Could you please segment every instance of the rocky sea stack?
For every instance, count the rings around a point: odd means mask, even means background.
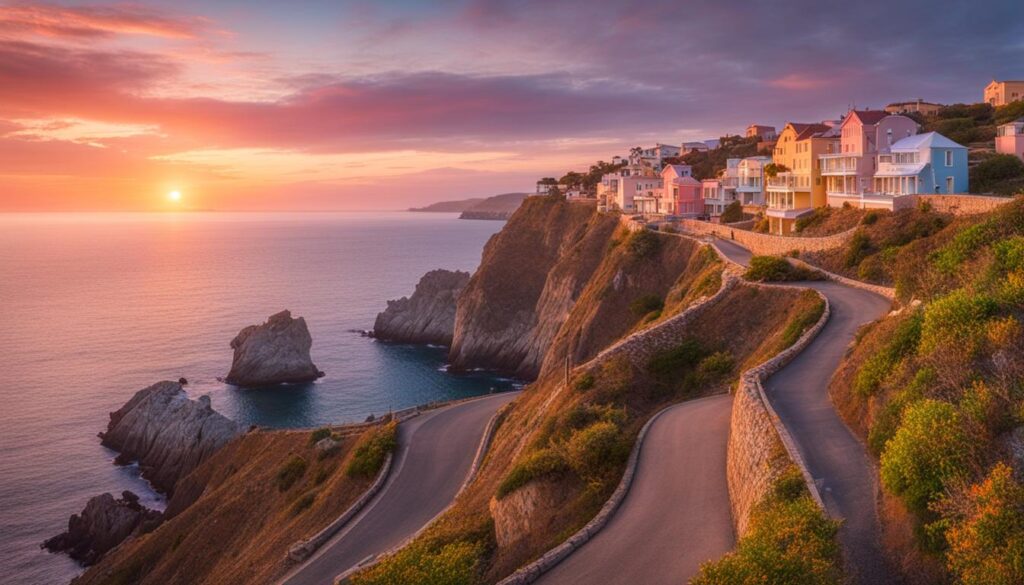
[[[94,563],[107,552],[129,537],[146,533],[156,528],[162,520],[162,513],[141,506],[137,495],[129,491],[124,491],[120,500],[108,493],[101,494],[90,499],[81,514],[71,515],[67,531],[45,541],[42,547],[53,552],[66,552],[74,559],[87,566]]]
[[[156,488],[172,494],[176,482],[194,469],[202,462],[241,432],[237,424],[212,409],[208,395],[195,400],[189,399],[180,383],[164,381],[139,391],[120,409],[111,413],[107,431],[100,434],[102,444],[121,452],[116,462],[124,464],[137,461],[143,474]]]
[[[310,353],[312,339],[305,321],[302,317],[292,319],[290,311],[286,310],[269,317],[265,324],[247,326],[229,344],[234,351],[232,366],[225,379],[228,383],[245,387],[261,387],[279,384],[311,382],[324,375],[311,361]]]
[[[450,345],[454,331],[457,299],[470,280],[470,274],[466,272],[443,270],[438,269],[426,273],[418,283],[412,296],[388,301],[386,310],[377,315],[373,331],[374,337],[387,340],[408,343],[424,343]]]

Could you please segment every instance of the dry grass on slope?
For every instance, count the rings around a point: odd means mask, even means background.
[[[310,431],[254,431],[228,444],[181,482],[183,492],[201,493],[197,500],[153,532],[123,544],[75,581],[76,585],[148,584],[159,585],[267,583],[282,574],[287,549],[297,541],[309,537],[340,515],[371,484],[372,478],[351,479],[345,471],[357,438],[345,438],[337,450],[321,459],[312,444]]]
[[[795,231],[793,235],[799,237],[818,237],[842,233],[861,224],[865,217],[869,214],[880,216],[890,212],[882,211],[870,211],[849,207],[841,207],[837,208],[825,206],[817,208],[810,214],[798,218],[795,224]]]
[[[692,324],[690,337],[679,341],[678,346],[654,352],[637,364],[622,356],[577,371],[567,388],[556,371],[528,387],[505,415],[480,475],[449,512],[410,546],[355,580],[356,585],[375,585],[411,579],[421,583],[494,583],[558,544],[588,522],[608,498],[620,480],[628,453],[641,426],[651,415],[670,403],[725,391],[741,370],[774,355],[789,335],[791,324],[805,322],[804,315],[820,310],[821,302],[817,295],[796,289],[767,289],[740,284]],[[496,533],[505,532],[501,543]]]

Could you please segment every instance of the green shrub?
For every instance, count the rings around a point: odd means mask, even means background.
[[[847,268],[857,267],[872,250],[872,244],[870,238],[864,231],[859,230],[853,234],[847,246],[844,256],[844,263]]]
[[[576,378],[573,384],[573,388],[578,391],[585,391],[594,387],[595,383],[595,377],[589,372],[585,372]]]
[[[952,404],[932,399],[924,399],[907,407],[895,435],[886,444],[881,457],[881,479],[888,489],[902,498],[911,509],[921,512],[948,486],[967,478],[972,451],[971,441],[965,430],[961,416]]]
[[[858,266],[857,274],[858,278],[863,281],[878,282],[884,279],[886,275],[883,262],[880,254],[865,257]]]
[[[664,306],[664,302],[662,298],[654,294],[649,294],[640,297],[632,301],[629,306],[631,312],[637,316],[644,316],[655,311],[661,311]]]
[[[772,494],[756,506],[751,515],[748,532],[738,542],[735,550],[717,561],[704,563],[690,585],[837,585],[842,583],[840,551],[837,541],[838,522],[827,519],[806,491],[802,477],[790,471],[774,487]]]
[[[630,253],[639,258],[647,258],[652,257],[657,254],[660,248],[661,241],[655,232],[645,229],[632,232],[628,239],[627,246]]]
[[[698,371],[702,378],[708,381],[719,379],[733,371],[735,364],[733,357],[729,352],[721,351],[712,354],[702,360],[698,366]]]
[[[316,491],[312,491],[305,494],[295,501],[291,508],[292,515],[297,515],[311,507],[316,498]]]
[[[948,274],[955,274],[964,262],[973,256],[976,251],[991,241],[995,234],[990,223],[986,222],[970,226],[959,231],[949,243],[932,253],[931,258],[933,264],[939,271]]]
[[[330,437],[333,434],[329,428],[320,428],[311,432],[309,442],[311,446],[323,439]]]
[[[739,201],[733,201],[725,207],[719,219],[721,223],[733,223],[741,221],[744,219],[744,215],[741,202]]]
[[[285,492],[294,485],[305,473],[308,466],[306,460],[294,454],[281,468],[276,475],[276,480],[279,491]]]
[[[375,476],[383,465],[387,457],[397,446],[397,424],[392,422],[368,431],[364,433],[355,447],[353,455],[346,468],[346,473],[349,477],[358,478],[367,478]]]
[[[880,456],[884,449],[886,444],[894,435],[899,426],[904,411],[909,405],[925,396],[928,390],[935,384],[936,378],[935,371],[928,367],[922,367],[915,374],[911,382],[901,389],[884,405],[875,418],[868,433],[868,447],[876,456]]]
[[[854,382],[854,389],[857,394],[864,397],[874,394],[887,376],[901,359],[916,352],[921,335],[923,319],[921,312],[915,312],[913,315],[899,323],[892,336],[882,348],[866,360],[856,374]]]
[[[539,478],[556,475],[567,470],[568,466],[562,456],[556,450],[546,448],[531,453],[523,457],[509,472],[499,485],[496,494],[497,499],[501,499],[532,481]]]
[[[619,427],[612,422],[602,421],[593,424],[585,428],[574,431],[570,436],[565,446],[566,460],[569,465],[581,478],[595,478],[600,476],[608,469],[622,462],[629,451],[623,450],[624,444]]]
[[[696,365],[707,355],[707,351],[703,348],[699,342],[693,339],[687,339],[675,347],[657,352],[652,356],[647,365],[647,371],[656,378],[663,381],[679,376]]]
[[[879,212],[873,210],[866,213],[863,217],[861,223],[868,226],[873,225],[878,221],[879,217]]]
[[[335,466],[330,464],[321,464],[317,469],[314,479],[314,484],[319,485],[326,481],[333,473],[335,469]]]
[[[750,260],[749,266],[744,275],[745,280],[761,282],[768,281],[784,281],[821,280],[821,275],[816,271],[792,265],[784,258],[773,256],[753,256]]]
[[[1005,183],[1010,183],[1024,179],[1024,162],[1019,157],[1009,154],[995,154],[986,158],[970,168],[969,182],[973,192],[979,193],[992,192],[1007,194],[1002,187]]]
[[[992,298],[981,294],[973,294],[959,289],[930,303],[925,308],[919,348],[920,353],[925,354],[933,351],[942,345],[956,347],[966,352],[973,353],[983,338],[987,321],[995,315],[997,304]]]
[[[577,404],[564,414],[564,428],[571,430],[583,428],[597,421],[611,422],[617,425],[623,425],[628,418],[624,409],[610,404]]]
[[[358,573],[351,578],[353,585],[389,585],[404,584],[431,585],[475,585],[478,577],[480,559],[485,551],[483,545],[474,542],[458,541],[433,548],[421,540],[415,541],[366,571]]]
[[[777,351],[781,351],[791,346],[798,341],[801,336],[810,328],[818,322],[824,311],[825,306],[824,302],[819,299],[816,305],[808,311],[800,315],[795,316],[787,325],[782,334],[780,342]]]

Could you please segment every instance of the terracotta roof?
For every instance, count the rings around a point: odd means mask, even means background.
[[[883,110],[862,110],[864,111],[851,110],[850,115],[855,116],[860,120],[862,124],[868,125],[872,125],[877,123],[891,114]]]
[[[824,124],[816,123],[818,124],[804,124],[805,128],[797,133],[796,141],[800,141],[828,132],[831,128]]]

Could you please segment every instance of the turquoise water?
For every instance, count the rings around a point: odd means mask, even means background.
[[[397,213],[0,215],[0,368],[4,381],[0,386],[0,570],[3,583],[65,583],[81,570],[70,559],[40,551],[39,542],[65,529],[68,516],[79,511],[91,495],[132,489],[153,506],[161,502],[132,469],[112,466],[114,453],[100,446],[96,433],[105,428],[108,415],[139,389],[160,380],[188,377],[190,395],[209,394],[216,409],[241,423],[283,428],[362,420],[367,416],[434,400],[464,397],[510,387],[514,382],[481,373],[457,377],[444,372],[444,349],[383,344],[352,331],[369,329],[387,299],[410,294],[422,273],[435,268],[475,270],[484,244],[503,222],[457,220],[454,214]],[[313,384],[255,391],[237,389],[218,382],[231,365],[230,341],[239,330],[285,308],[306,318],[313,337],[312,359],[327,375]]]

